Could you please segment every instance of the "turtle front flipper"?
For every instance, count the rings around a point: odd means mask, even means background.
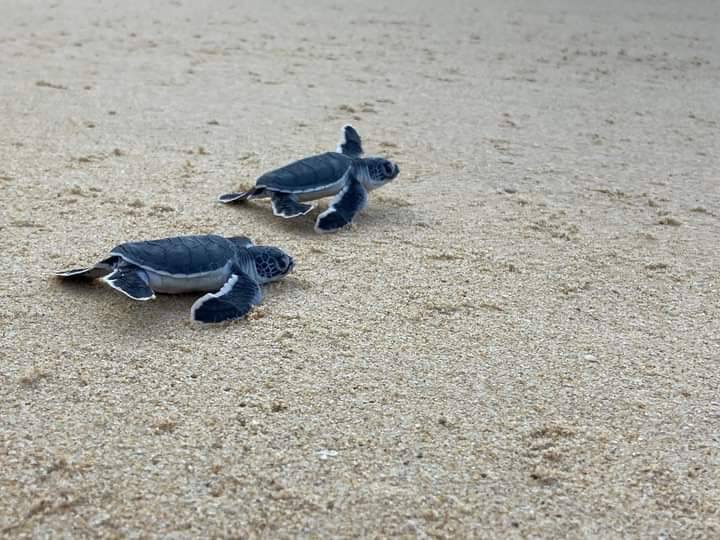
[[[337,152],[352,158],[357,158],[362,156],[363,152],[361,139],[358,133],[349,123],[342,127],[342,135],[337,147]]]
[[[150,289],[148,276],[144,270],[132,264],[121,264],[111,273],[103,278],[106,283],[113,288],[121,292],[132,299],[140,301],[147,301],[155,298],[154,290]]]
[[[245,200],[262,197],[265,193],[265,188],[261,187],[257,187],[250,190],[243,192],[235,192],[223,194],[218,197],[218,201],[222,203],[226,203],[241,202]]]
[[[259,304],[262,298],[261,290],[257,282],[239,269],[235,268],[225,284],[218,292],[205,294],[194,303],[191,308],[191,318],[195,321],[205,323],[216,323],[240,318],[247,314],[254,305]]]
[[[345,186],[335,197],[327,210],[319,215],[315,227],[316,232],[321,233],[333,232],[352,222],[355,215],[367,206],[368,195],[365,188],[352,172],[349,172],[348,180]]]
[[[55,275],[60,278],[67,279],[84,279],[91,280],[108,275],[112,272],[119,258],[114,256],[99,262],[92,267],[86,268],[74,269],[56,272]]]
[[[272,196],[272,207],[274,215],[285,218],[293,218],[309,213],[314,207],[315,205],[299,203],[295,195],[287,193],[274,192]]]

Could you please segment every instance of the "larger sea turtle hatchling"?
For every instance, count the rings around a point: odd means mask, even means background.
[[[110,286],[134,300],[144,301],[154,299],[156,293],[209,292],[192,304],[191,315],[193,320],[204,323],[213,323],[240,318],[247,314],[253,306],[260,303],[262,296],[260,285],[280,279],[289,273],[294,267],[293,259],[279,248],[270,246],[256,246],[249,238],[242,236],[227,238],[215,235],[182,236],[146,241],[123,243],[112,249],[109,257],[91,267],[57,272],[57,276],[64,279],[101,279]]]
[[[400,173],[397,164],[387,159],[376,157],[363,158],[361,138],[355,129],[349,124],[342,127],[342,136],[336,152],[329,152],[305,158],[264,174],[257,179],[255,187],[247,191],[223,194],[218,198],[220,202],[230,203],[259,198],[271,198],[273,213],[286,219],[308,214],[315,206],[303,202],[334,196],[327,210],[318,215],[315,228],[318,233],[332,232],[352,222],[356,214],[367,206],[368,192],[383,186],[393,180]]]

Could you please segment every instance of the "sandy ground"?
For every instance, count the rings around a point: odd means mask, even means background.
[[[316,2],[312,10],[293,2],[195,2],[2,2],[0,101],[0,245],[1,261],[0,530],[6,537],[379,537],[437,537],[710,538],[720,536],[720,252],[720,4],[706,1],[451,2]],[[49,276],[53,270],[97,261],[117,242],[203,232],[246,235],[287,249],[299,263],[292,277],[266,288],[265,301],[247,321],[201,329],[188,321],[193,295],[136,304],[103,286],[61,286]],[[349,120],[363,134],[367,151],[397,159],[403,171],[395,183],[376,193],[354,227],[331,237],[313,233],[314,214],[288,223],[273,217],[265,201],[232,208],[214,203],[214,198],[298,157],[335,148],[340,126]]]

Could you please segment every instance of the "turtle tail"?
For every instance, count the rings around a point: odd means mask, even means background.
[[[218,197],[218,201],[222,203],[228,203],[241,202],[245,200],[251,199],[263,196],[265,192],[265,188],[261,187],[256,187],[252,189],[244,192],[235,192],[223,194]]]

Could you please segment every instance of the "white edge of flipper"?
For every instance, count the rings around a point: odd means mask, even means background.
[[[345,133],[347,127],[354,128],[352,125],[348,123],[349,124],[344,124],[341,129],[341,137],[337,145],[336,149],[336,153],[343,153],[342,151],[342,147],[347,141]]]
[[[273,213],[275,216],[284,218],[289,219],[305,215],[311,212],[317,205],[310,203],[307,211],[294,214],[287,215],[282,213],[277,210],[274,199],[271,199],[271,205]]]
[[[320,229],[318,225],[322,218],[334,212],[336,204],[340,201],[350,187],[351,183],[347,179],[344,187],[338,192],[332,200],[328,208],[317,217],[314,228],[315,232],[319,234],[328,234],[336,231],[339,229],[332,229],[328,230]],[[362,206],[358,209],[353,218],[347,225],[349,225],[354,221],[354,217],[368,207],[368,202],[367,189],[366,194]],[[345,176],[349,176],[349,169]]]
[[[130,295],[125,291],[115,285],[114,280],[107,279],[112,276],[112,273],[107,276],[102,277],[101,280],[106,283],[112,288],[120,292],[129,298],[138,301],[147,301],[155,299],[157,297],[154,293],[150,296],[146,297],[134,297]]]
[[[233,289],[239,278],[238,274],[233,273],[228,279],[219,291],[212,293],[207,293],[195,301],[191,307],[191,321],[200,324],[218,324],[196,320],[195,315],[196,310],[202,306],[206,302],[211,299],[221,297],[229,293]],[[258,287],[258,293],[251,303],[251,307],[259,304],[262,299],[262,291],[260,287]]]
[[[89,267],[87,268],[77,269],[66,271],[57,271],[52,274],[58,277],[70,277],[85,274],[89,272],[94,268]]]
[[[350,128],[357,132],[353,125],[348,123],[342,126],[341,131],[341,137],[337,145],[336,149],[336,153],[339,153],[345,155],[343,151],[343,147],[347,142],[346,133],[346,129]],[[354,156],[348,156],[351,157],[355,157],[357,158],[362,157],[363,153],[361,144],[361,151],[358,155]]]

